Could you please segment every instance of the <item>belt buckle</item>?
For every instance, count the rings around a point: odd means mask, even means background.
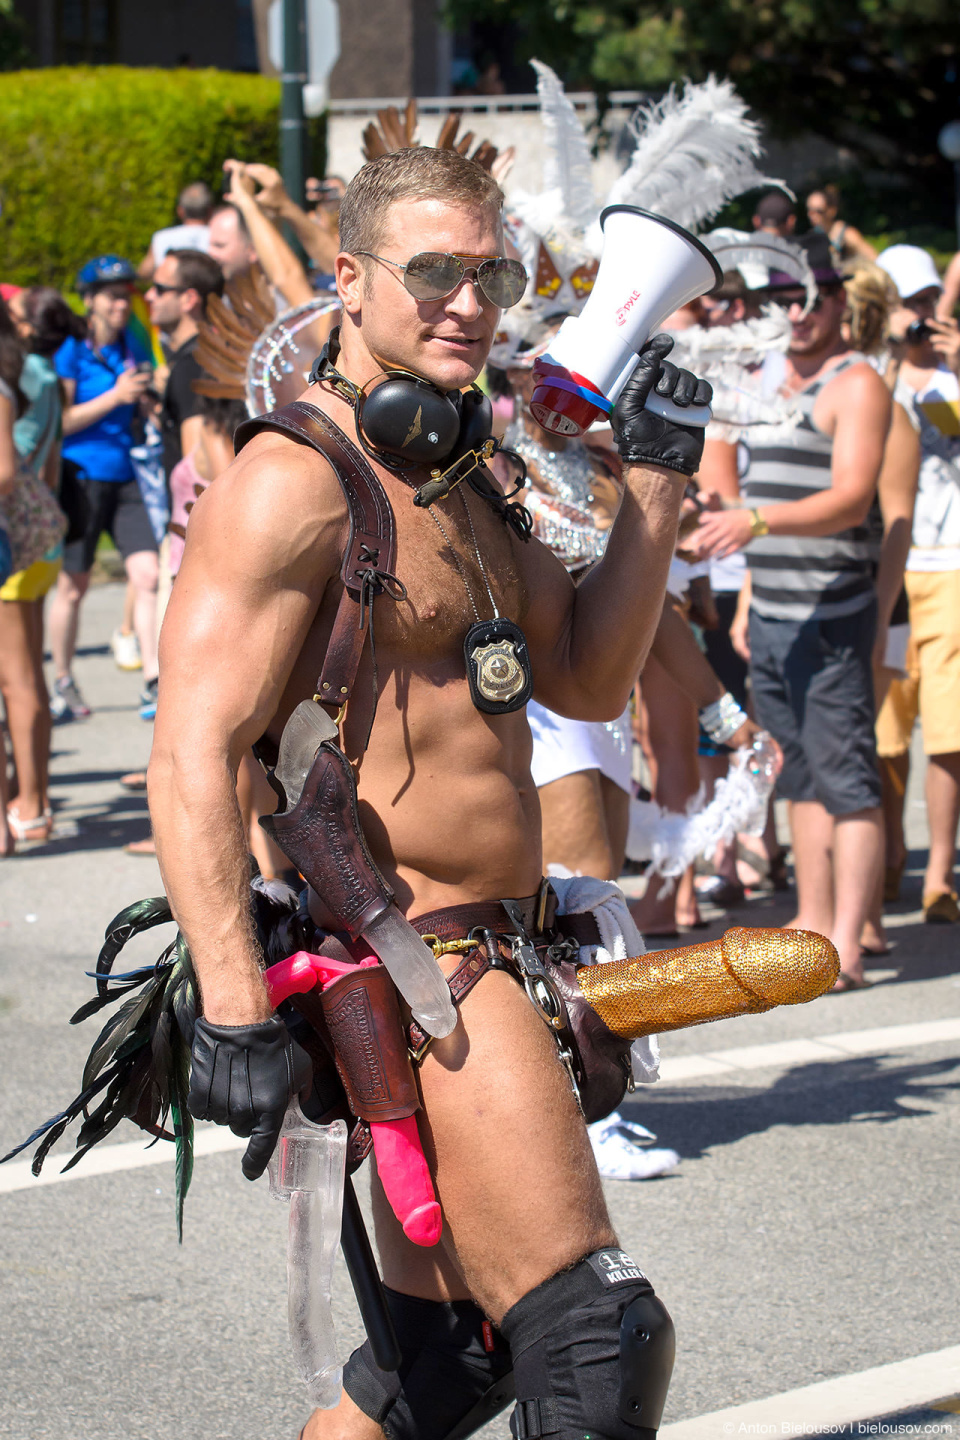
[[[431,1046],[435,1037],[427,1034],[419,1045],[415,1047],[408,1045],[408,1053],[413,1064],[419,1065]]]

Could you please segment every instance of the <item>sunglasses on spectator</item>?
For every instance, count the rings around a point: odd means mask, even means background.
[[[783,310],[788,311],[795,305],[803,308],[807,298],[805,293],[785,294],[771,293],[768,298],[768,302]],[[822,305],[824,297],[818,293],[808,313],[813,313],[819,311]]]
[[[153,280],[149,288],[154,290],[157,294],[174,293],[183,293],[187,287],[161,283]]]
[[[463,262],[479,258],[439,252],[425,252],[416,255],[405,265],[370,252],[359,251],[355,253],[375,258],[402,271],[404,288],[417,300],[437,300],[452,294],[466,277],[477,284],[486,298],[500,309],[509,308],[521,299],[527,284],[527,272],[520,261],[501,257],[484,259],[477,265],[470,265]]]

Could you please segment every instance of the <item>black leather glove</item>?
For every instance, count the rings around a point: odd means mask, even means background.
[[[313,1070],[307,1053],[291,1038],[283,1021],[275,1016],[263,1022],[246,1026],[218,1026],[198,1017],[194,1033],[188,1107],[193,1117],[227,1125],[236,1136],[251,1138],[242,1160],[243,1174],[252,1181],[262,1174],[273,1152],[290,1098],[310,1085]]]
[[[673,346],[673,340],[665,332],[654,336],[640,353],[638,364],[616,404],[611,417],[612,428],[621,458],[626,465],[639,463],[662,465],[691,477],[697,470],[702,456],[705,432],[703,427],[683,425],[656,415],[645,408],[649,394],[655,393],[681,407],[708,405],[712,398],[712,387],[705,381],[665,360]]]

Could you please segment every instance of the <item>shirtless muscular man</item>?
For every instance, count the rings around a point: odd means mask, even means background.
[[[514,1372],[517,1402],[511,1425],[517,1438],[653,1440],[672,1366],[672,1324],[645,1277],[617,1247],[585,1126],[549,1031],[513,976],[495,968],[464,998],[454,1033],[432,1044],[419,1069],[421,1134],[445,1217],[442,1242],[428,1251],[408,1242],[374,1182],[374,1212],[384,1277],[405,1360],[396,1374],[377,1371],[364,1347],[348,1362],[340,1407],[313,1413],[304,1440],[422,1440],[470,1432],[464,1418],[498,1373]],[[523,628],[537,701],[567,717],[606,721],[622,713],[659,621],[686,478],[698,468],[703,432],[649,416],[642,405],[653,386],[683,404],[708,402],[710,388],[662,360],[670,341],[659,336],[644,352],[614,417],[626,492],[603,559],[577,589],[547,547],[522,537],[465,484],[426,509],[411,503],[428,470],[372,464],[396,515],[398,593],[376,599],[376,679],[380,698],[372,725],[375,665],[366,645],[340,743],[354,764],[366,843],[409,919],[439,934],[445,912],[488,914],[503,897],[535,897],[541,882],[541,826],[524,709],[494,715],[476,707],[465,671],[464,634],[494,610]],[[219,1053],[217,1076],[244,1074],[243,1095],[217,1081],[191,1093],[191,1110],[252,1138],[243,1167],[251,1178],[265,1168],[286,1103],[309,1076],[305,1053],[290,1041],[268,1001],[249,911],[247,854],[234,785],[241,756],[263,735],[276,742],[292,709],[315,692],[339,602],[349,511],[333,468],[314,449],[282,434],[261,433],[198,501],[162,635],[160,696],[149,776],[150,807],[167,895],[191,950],[202,994],[204,1043]],[[481,168],[455,152],[420,148],[388,154],[363,167],[344,195],[336,276],[343,309],[337,370],[360,388],[390,368],[413,372],[446,392],[460,392],[479,376],[499,322],[499,291],[482,262],[505,256],[500,188]],[[356,414],[343,385],[321,379],[302,396],[356,443]],[[435,294],[437,273],[454,276],[447,294]],[[449,975],[461,957],[448,953],[439,962]]]

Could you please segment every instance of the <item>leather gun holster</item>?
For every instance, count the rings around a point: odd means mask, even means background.
[[[356,784],[351,764],[337,742],[339,733],[330,717],[313,701],[300,702],[283,730],[277,764],[267,775],[285,808],[270,816],[262,816],[259,822],[313,889],[323,909],[318,918],[324,929],[346,931],[353,939],[393,901],[394,894],[371,857],[359,820]]]
[[[371,1150],[369,1122],[398,1119],[414,1114],[420,1103],[395,987],[383,965],[360,967],[324,988],[290,996],[289,1002],[307,1024],[294,1032],[314,1063],[314,1094],[308,1109],[311,1119],[324,1123],[341,1117],[349,1124],[348,1168],[353,1171]],[[338,960],[354,959],[335,937],[328,936],[318,948],[321,953]]]

